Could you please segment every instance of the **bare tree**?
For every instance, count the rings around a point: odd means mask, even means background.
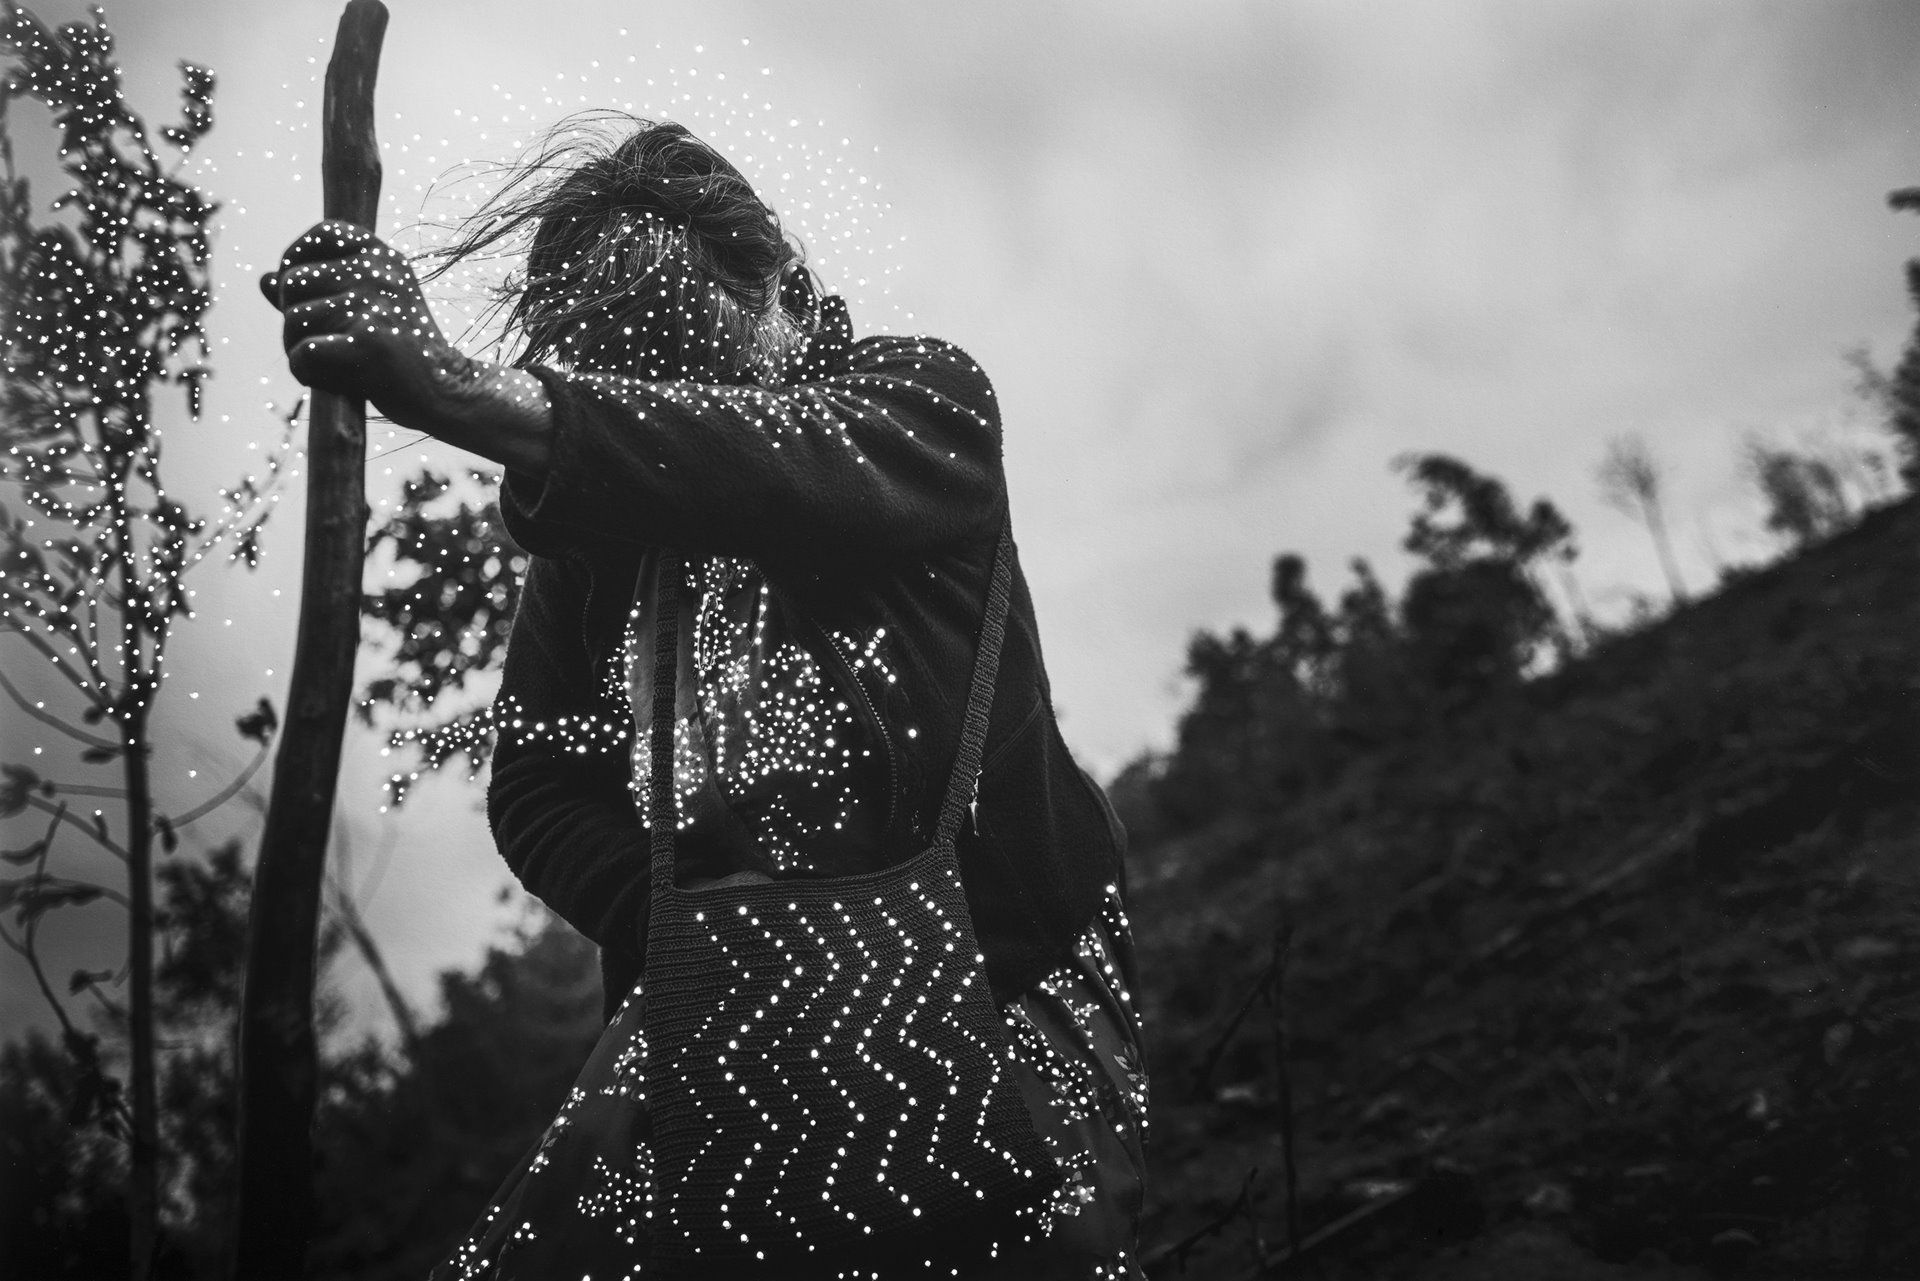
[[[1643,437],[1630,431],[1613,437],[1595,474],[1603,501],[1617,510],[1644,523],[1651,535],[1675,605],[1685,601],[1686,593],[1671,546],[1663,509],[1664,469]]]

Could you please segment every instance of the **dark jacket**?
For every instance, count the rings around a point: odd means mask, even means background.
[[[886,636],[888,663],[836,671],[859,686],[878,717],[894,790],[884,863],[909,857],[928,840],[956,750],[995,542],[1007,513],[998,410],[988,379],[961,350],[935,340],[887,337],[853,343],[840,375],[781,389],[635,381],[536,369],[554,405],[551,465],[543,482],[510,473],[501,492],[509,532],[532,555],[495,707],[498,735],[487,812],[502,855],[526,887],[600,947],[609,1011],[630,990],[642,967],[649,892],[644,804],[629,789],[632,717],[616,659],[642,560],[657,549],[751,559],[792,606],[825,630]],[[963,880],[993,990],[1002,1000],[1025,990],[1066,957],[1108,886],[1120,879],[1124,835],[1099,789],[1073,762],[1056,726],[1030,597],[1016,562],[1015,587],[989,727],[975,831],[964,825],[958,845]]]

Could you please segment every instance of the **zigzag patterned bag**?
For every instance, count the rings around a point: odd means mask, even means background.
[[[674,885],[673,713],[678,649],[678,601],[666,590],[659,601],[650,750],[651,897],[643,988],[653,1179],[647,1218],[654,1262],[667,1277],[947,1277],[1035,1238],[1041,1209],[1061,1180],[1016,1084],[1012,1043],[989,991],[960,879],[954,838],[977,786],[1011,587],[1010,536],[1003,530],[996,554],[961,740],[931,846],[902,864],[853,877],[718,885],[689,891]]]

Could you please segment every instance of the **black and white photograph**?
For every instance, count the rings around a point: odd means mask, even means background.
[[[0,1278],[56,1281],[1920,1281],[1920,8],[1906,0],[698,0],[0,0]]]

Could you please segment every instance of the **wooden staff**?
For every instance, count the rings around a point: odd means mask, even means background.
[[[268,811],[255,871],[240,1027],[239,1192],[231,1275],[243,1280],[301,1277],[313,1222],[313,1120],[319,1071],[313,1013],[318,925],[326,850],[358,642],[367,508],[364,483],[366,433],[364,401],[318,391],[312,397],[308,444],[308,486],[302,592],[286,719],[276,754]],[[325,217],[374,228],[382,170],[374,131],[374,86],[388,12],[380,0],[349,0],[340,20],[324,86],[322,169]]]

